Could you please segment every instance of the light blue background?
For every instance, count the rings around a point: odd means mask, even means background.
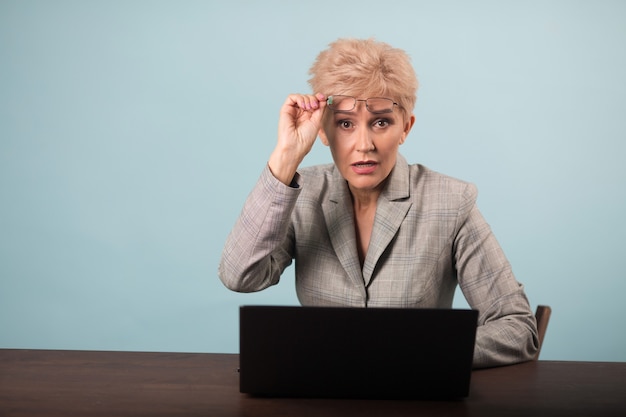
[[[517,279],[524,283],[532,306],[549,303],[554,310],[542,356],[546,359],[626,361],[624,242],[626,231],[626,2],[616,1],[258,1],[0,1],[0,6],[0,347],[33,348],[224,352],[238,352],[238,306],[242,304],[296,304],[291,267],[278,286],[253,296],[231,293],[220,284],[216,273],[223,242],[274,145],[278,110],[288,92],[308,92],[308,69],[317,53],[338,37],[374,37],[406,50],[411,56],[421,83],[416,111],[417,123],[401,152],[410,160],[479,185],[479,205],[513,264]],[[331,161],[328,149],[317,142],[305,165]],[[454,305],[465,306],[459,295]]]

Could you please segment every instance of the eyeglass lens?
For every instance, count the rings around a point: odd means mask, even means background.
[[[385,113],[392,112],[394,104],[393,100],[386,98],[368,98],[364,100],[359,100],[354,97],[337,95],[335,96],[329,96],[327,103],[332,110],[340,112],[348,112],[353,110],[356,106],[357,101],[364,101],[368,110],[373,113]]]

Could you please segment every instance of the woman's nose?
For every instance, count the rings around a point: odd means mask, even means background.
[[[375,148],[371,135],[368,129],[364,125],[360,125],[362,126],[356,132],[357,137],[356,142],[356,150],[360,152],[372,152]]]

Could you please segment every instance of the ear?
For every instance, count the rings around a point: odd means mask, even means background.
[[[329,146],[329,143],[328,138],[323,128],[320,128],[318,132],[318,136],[319,136],[321,141],[325,146]]]
[[[411,114],[410,118],[406,121],[400,142],[402,145],[405,141],[415,122],[415,118],[414,114]]]

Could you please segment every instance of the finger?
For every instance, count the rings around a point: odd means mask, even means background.
[[[309,111],[317,110],[325,105],[325,96],[322,94],[313,95],[297,94],[293,94],[288,97],[286,104],[297,107],[302,110]]]
[[[326,95],[319,93],[314,96],[317,106],[314,110],[311,116],[311,121],[319,125],[323,116],[325,108],[327,104],[326,99]]]

